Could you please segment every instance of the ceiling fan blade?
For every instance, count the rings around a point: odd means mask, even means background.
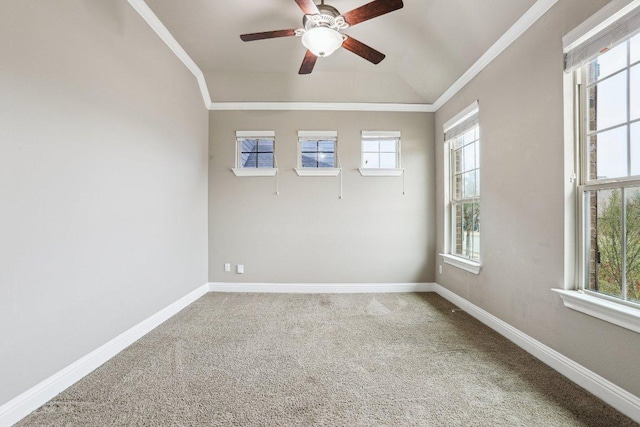
[[[288,29],[286,30],[281,30],[271,31],[256,33],[244,34],[239,37],[246,42],[251,41],[267,39],[283,37],[295,36],[295,29]]]
[[[298,74],[310,74],[313,70],[314,67],[317,60],[317,58],[311,51],[307,50],[307,51]]]
[[[385,55],[378,51],[366,45],[351,37],[349,37],[343,42],[342,47],[371,62],[377,64],[381,62],[385,57]]]
[[[403,0],[375,0],[360,7],[343,14],[345,21],[351,26],[352,26],[371,19],[391,12],[403,8]]]
[[[302,10],[305,14],[311,15],[318,14],[320,13],[316,5],[313,1],[314,0],[295,0],[298,5]]]

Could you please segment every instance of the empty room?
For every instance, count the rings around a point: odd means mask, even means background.
[[[640,424],[640,0],[0,0],[0,426],[635,426]]]

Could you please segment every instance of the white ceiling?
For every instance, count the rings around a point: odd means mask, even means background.
[[[145,0],[148,5],[204,73],[213,102],[332,102],[413,103],[432,103],[464,73],[482,54],[534,4],[536,0],[404,0],[404,8],[347,29],[345,33],[384,53],[387,58],[376,66],[343,48],[327,58],[319,59],[311,75],[297,75],[306,50],[297,37],[244,42],[239,39],[239,34],[302,27],[302,12],[293,0]],[[326,0],[343,13],[365,4],[368,0]]]

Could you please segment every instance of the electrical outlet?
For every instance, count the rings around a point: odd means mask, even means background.
[[[238,264],[236,270],[237,274],[243,274],[244,272],[244,265],[240,264]]]
[[[442,265],[439,265],[439,274],[442,274],[443,272],[443,270]]]
[[[230,272],[231,270],[231,264],[229,263],[225,263],[224,266],[224,271],[226,272]]]

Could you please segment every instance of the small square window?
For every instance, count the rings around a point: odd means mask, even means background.
[[[238,168],[274,168],[274,137],[237,137],[238,151]]]
[[[299,131],[299,167],[304,168],[337,168],[337,132],[332,132],[320,131],[316,132],[310,131]]]
[[[361,167],[364,169],[396,169],[401,167],[400,154],[400,132],[372,131],[362,131],[362,148]]]
[[[271,176],[276,173],[275,146],[275,132],[271,131],[236,131],[236,152],[235,167],[231,170],[238,176]]]

